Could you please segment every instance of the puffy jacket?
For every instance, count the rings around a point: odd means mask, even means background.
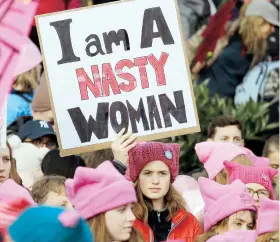
[[[179,210],[177,214],[172,218],[172,227],[167,239],[170,240],[182,240],[186,242],[194,242],[196,238],[200,233],[201,235],[201,229],[199,224],[194,216],[190,213],[183,210]],[[143,222],[138,219],[136,219],[133,226],[142,235],[145,242],[154,242],[154,237],[152,229],[150,228],[148,224]]]

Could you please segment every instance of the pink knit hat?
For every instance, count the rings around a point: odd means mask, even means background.
[[[82,167],[78,167],[75,172],[74,179],[67,179],[66,184],[66,188],[67,194],[73,206],[81,215],[84,219],[88,219],[102,213],[116,208],[123,205],[135,202],[137,201],[135,190],[131,182],[127,181],[114,167],[110,161],[105,161],[95,169]]]
[[[245,147],[240,147],[244,150],[245,150],[247,157],[252,161],[254,166],[268,166],[270,163],[269,159],[265,157],[260,157],[255,155],[252,151]]]
[[[142,169],[149,163],[153,161],[161,161],[165,163],[169,168],[171,175],[171,180],[173,183],[175,179],[179,172],[179,165],[180,145],[178,144],[167,143],[155,142],[140,142],[133,148],[129,151],[128,168],[126,174],[127,179],[132,181],[132,183],[136,181]]]
[[[274,200],[274,192],[272,182],[273,177],[278,173],[278,171],[268,166],[262,166],[258,167],[254,166],[244,166],[233,162],[225,161],[224,164],[229,173],[229,183],[232,183],[234,180],[239,179],[244,183],[246,184],[251,183],[256,183],[261,185],[265,187],[270,193],[270,198]]]
[[[31,203],[31,204],[35,204],[35,201],[34,203],[33,199],[28,190],[21,186],[17,184],[14,180],[10,179],[8,179],[8,180],[1,184],[0,187],[0,201],[3,202],[4,202],[15,199],[24,199]]]
[[[223,185],[219,184],[212,180],[205,178],[199,178],[198,182],[200,187],[201,193],[205,203],[204,213],[204,230],[207,232],[215,225],[220,221],[228,217],[233,214],[243,210],[247,210],[256,211],[255,202],[254,200],[247,191],[245,184],[238,180],[229,185]]]
[[[255,230],[251,230],[249,231],[235,231],[227,232],[223,234],[217,235],[206,241],[208,242],[256,242],[256,239],[257,235]]]
[[[271,200],[266,198],[261,198],[260,201],[260,207],[258,212],[257,227],[257,234],[259,235],[270,232],[275,232],[279,230],[279,215],[280,217],[279,208],[280,202],[275,200]]]
[[[206,141],[208,142],[202,142],[195,145],[195,150],[198,157],[200,161],[204,164],[204,168],[205,168],[208,174],[209,178],[213,180],[217,175],[224,167],[223,162],[226,160],[231,160],[235,158],[236,156],[241,155],[246,155],[246,151],[242,149],[242,148],[231,143]]]

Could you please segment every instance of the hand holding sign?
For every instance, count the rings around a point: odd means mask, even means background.
[[[119,161],[126,166],[127,166],[128,158],[128,151],[134,147],[136,145],[137,141],[137,136],[130,131],[129,131],[125,134],[124,135],[125,129],[122,129],[118,135],[117,134],[116,140],[112,143],[111,148],[113,152],[115,161],[116,160]]]

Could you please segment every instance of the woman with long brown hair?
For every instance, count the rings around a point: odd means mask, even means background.
[[[16,162],[14,158],[13,160],[12,154],[12,150],[9,144],[7,142],[7,147],[5,148],[0,148],[0,185],[4,182],[9,179],[9,178],[14,180],[17,184],[21,185],[22,183],[22,181],[20,177],[17,172],[16,167]]]
[[[135,184],[136,193],[138,202],[133,206],[133,212],[136,217],[134,227],[142,234],[145,242],[173,240],[180,240],[188,242],[192,242],[201,232],[199,224],[194,216],[190,213],[186,211],[184,199],[175,189],[172,184],[179,172],[179,158],[180,148],[179,144],[166,144],[158,142],[144,142],[138,144],[128,152],[128,167],[126,173],[127,178]]]
[[[230,185],[223,185],[219,184],[212,180],[205,178],[200,178],[198,182],[200,187],[201,193],[205,203],[204,214],[204,234],[200,235],[196,240],[196,242],[205,242],[209,239],[213,237],[227,232],[243,230],[252,230],[255,228],[256,220],[256,214],[257,208],[256,208],[254,200],[246,190],[246,186],[239,179]]]
[[[268,37],[271,33],[275,31],[275,26],[279,26],[278,16],[279,14],[277,9],[269,0],[256,0],[246,1],[241,8],[238,19],[233,20],[233,9],[238,0],[228,0],[224,4],[212,18],[207,27],[198,34],[198,38],[193,36],[187,43],[190,52],[189,57],[192,61],[191,69],[193,74],[197,75],[196,79],[199,85],[206,80],[208,80],[208,87],[211,95],[217,94],[228,97],[234,97],[236,88],[242,81],[247,72],[266,57]],[[202,40],[202,43],[195,50],[195,38]],[[191,50],[196,54],[192,58]]]
[[[136,232],[132,226],[135,219],[131,209],[136,200],[135,191],[132,184],[123,177],[114,167],[110,161],[105,161],[95,169],[92,168],[78,167],[75,172],[74,178],[66,180],[66,186],[67,194],[73,206],[82,216],[87,222],[90,227],[96,241],[105,242],[110,242],[114,241],[123,242],[142,242],[140,235]]]

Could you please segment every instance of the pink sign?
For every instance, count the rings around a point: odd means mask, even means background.
[[[15,68],[26,37],[29,33],[32,22],[38,5],[38,1],[26,0],[0,0],[0,108],[7,94],[10,90],[13,81]]]

